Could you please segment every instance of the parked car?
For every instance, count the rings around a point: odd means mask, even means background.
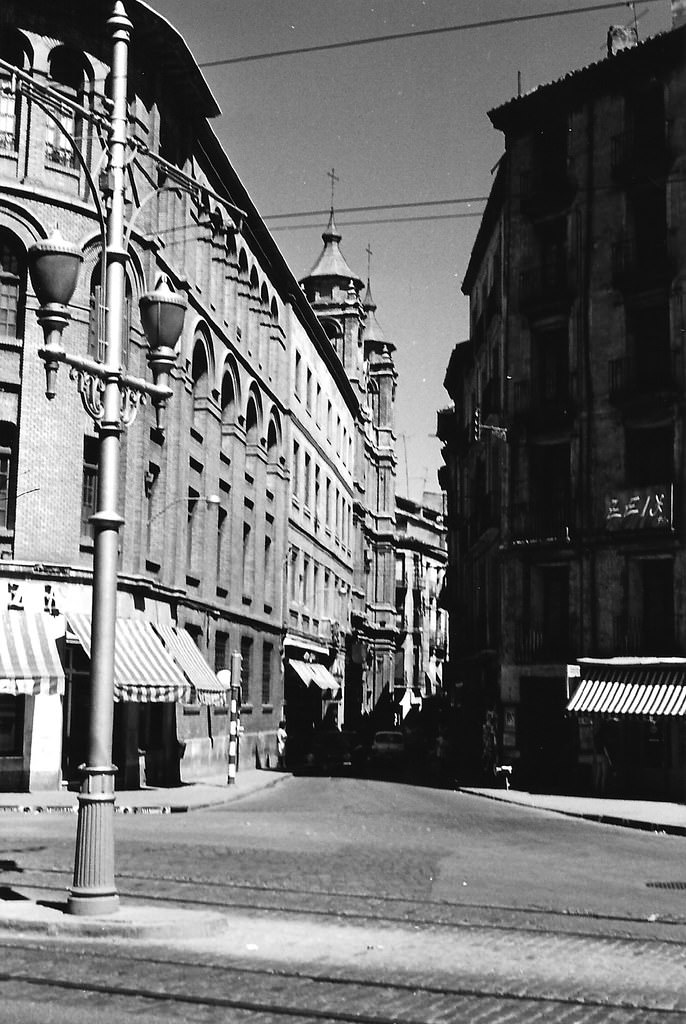
[[[356,758],[359,745],[359,737],[355,732],[333,730],[314,734],[311,751],[307,760],[307,768],[312,771],[335,775],[352,772],[356,765]]]
[[[402,733],[393,731],[379,731],[374,735],[369,753],[368,763],[371,772],[381,774],[391,773],[396,774],[406,767],[407,757],[407,751],[405,739]]]

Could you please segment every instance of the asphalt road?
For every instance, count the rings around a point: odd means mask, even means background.
[[[216,809],[172,816],[117,816],[117,878],[123,900],[162,907],[218,910],[227,916],[227,932],[210,939],[189,939],[172,927],[164,943],[77,941],[0,933],[0,1021],[116,1022],[143,1015],[147,1021],[214,1021],[259,1022],[366,1021],[372,1024],[434,1024],[439,1021],[500,1022],[686,1022],[686,839],[601,825],[452,792],[358,779],[292,778],[276,787]],[[72,816],[0,815],[0,881],[6,895],[60,901],[70,880],[75,822]]]

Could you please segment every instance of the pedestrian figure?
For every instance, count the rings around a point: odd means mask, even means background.
[[[595,735],[594,767],[595,771],[595,777],[594,781],[596,793],[601,797],[606,795],[613,768],[612,760],[608,750],[609,730],[605,722],[602,722]]]
[[[286,724],[284,720],[281,720],[277,729],[276,737],[277,743],[277,768],[281,770],[285,769],[285,762],[287,738]]]

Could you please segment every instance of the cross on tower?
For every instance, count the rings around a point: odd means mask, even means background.
[[[333,211],[334,205],[334,198],[335,184],[341,180],[335,173],[335,168],[332,168],[327,174],[331,181],[331,208]]]
[[[368,271],[367,275],[368,281],[370,280],[371,258],[373,254],[369,241],[365,251],[367,254],[367,271]]]

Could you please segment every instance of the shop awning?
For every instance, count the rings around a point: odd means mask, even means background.
[[[341,695],[341,688],[339,683],[326,667],[318,663],[292,660],[289,663],[306,685],[314,684],[332,699],[338,699]]]
[[[197,701],[204,705],[220,706],[226,704],[226,690],[210,667],[186,630],[164,625],[155,624],[153,628],[161,639],[167,651],[181,669],[189,681]]]
[[[114,666],[114,701],[135,703],[190,701],[190,686],[184,675],[170,656],[154,631],[151,623],[140,619],[117,619],[115,639]],[[89,657],[91,648],[91,617],[82,613],[67,613],[67,622]]]
[[[662,715],[677,716],[686,714],[686,659],[613,659],[602,662],[589,659],[581,661],[578,666],[568,666],[568,684],[578,678],[579,683],[567,706],[567,710],[582,713],[592,713],[634,715]]]
[[[51,630],[52,620],[46,615],[11,610],[0,616],[0,693],[14,695],[50,695],[63,694],[65,677]]]

